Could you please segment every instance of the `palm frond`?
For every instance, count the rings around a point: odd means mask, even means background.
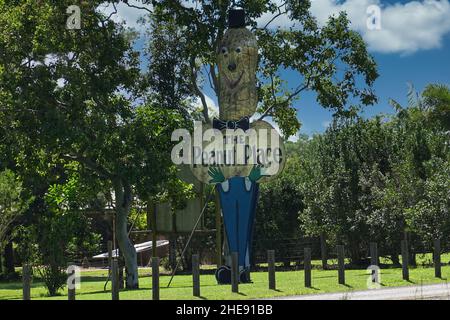
[[[408,98],[408,104],[410,108],[416,108],[423,109],[423,105],[422,100],[420,96],[416,90],[413,84],[409,82],[407,82],[408,90],[407,96]]]
[[[396,112],[399,112],[403,110],[404,109],[398,102],[391,98],[389,98],[388,103],[394,108]]]

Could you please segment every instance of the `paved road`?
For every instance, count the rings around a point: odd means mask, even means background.
[[[361,291],[352,291],[337,293],[329,293],[313,295],[306,295],[282,297],[278,297],[273,299],[292,300],[417,300],[421,299],[442,300],[450,300],[450,284],[445,283],[443,284],[438,284],[418,286],[410,286],[390,288],[385,288]]]

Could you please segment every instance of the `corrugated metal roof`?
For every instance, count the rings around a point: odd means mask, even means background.
[[[147,241],[149,242],[145,242],[134,245],[135,248],[137,253],[148,251],[152,249],[152,241]],[[169,244],[169,240],[157,240],[156,247],[160,247],[165,246]],[[107,259],[108,257],[108,252],[93,256],[93,259]],[[118,257],[119,251],[119,249],[117,249],[112,251],[112,257]]]

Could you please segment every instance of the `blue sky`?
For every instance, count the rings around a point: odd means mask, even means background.
[[[420,51],[408,55],[404,55],[397,53],[371,53],[374,57],[377,63],[380,76],[375,83],[374,88],[379,100],[377,105],[365,107],[364,116],[369,117],[381,113],[392,113],[394,109],[387,103],[390,97],[403,105],[407,105],[407,82],[411,82],[419,93],[428,83],[444,83],[450,85],[450,35],[447,35],[443,41],[442,47],[438,48]],[[316,101],[314,94],[308,94],[299,101],[298,117],[302,123],[302,127],[300,132],[310,134],[317,132],[322,132],[332,117],[332,113],[320,107]]]
[[[419,0],[415,1],[399,0],[312,0],[311,12],[316,16],[319,23],[324,24],[329,16],[340,11],[346,11],[351,22],[352,28],[361,34],[377,63],[380,76],[375,83],[374,88],[379,100],[377,105],[367,107],[363,112],[364,116],[369,117],[381,113],[393,113],[392,109],[388,103],[388,99],[392,98],[404,105],[406,104],[407,82],[411,82],[419,92],[429,83],[442,83],[450,85],[450,0]],[[316,102],[314,93],[305,93],[295,105],[298,111],[297,115],[302,124],[300,132],[308,134],[323,132],[331,119],[332,113],[324,109]],[[114,18],[124,20],[131,26],[140,28],[135,22],[141,13],[134,9],[119,5],[119,13]],[[217,100],[212,90],[205,83],[204,92],[213,108],[217,108]],[[289,86],[294,87],[298,84],[297,76],[291,72],[284,71],[281,76],[287,80]],[[287,28],[293,24],[287,17],[282,16],[274,22],[273,27]],[[261,17],[259,24],[264,25],[272,17],[269,15]],[[376,23],[376,28],[368,26],[367,21],[370,16]],[[196,2],[186,0],[186,5],[192,5]],[[283,0],[273,0],[281,3]],[[111,8],[105,8],[106,13]]]

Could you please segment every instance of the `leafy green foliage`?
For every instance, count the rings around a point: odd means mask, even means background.
[[[166,21],[157,21],[157,18],[150,17],[150,21],[145,22],[150,24],[148,31],[149,41],[146,48],[146,58],[148,58],[148,71],[145,76],[148,82],[147,96],[158,105],[164,108],[179,110],[184,117],[189,118],[189,111],[192,111],[192,105],[189,100],[194,96],[192,87],[187,79],[191,79],[189,62],[184,59],[185,51],[189,45],[182,31],[178,28],[174,19],[169,19]]]
[[[65,29],[67,6],[74,4],[70,1],[44,2],[38,5],[32,0],[20,1],[0,1],[0,96],[3,102],[0,111],[0,129],[8,141],[17,141],[12,153],[15,163],[26,172],[38,171],[41,176],[48,176],[56,166],[60,167],[73,162],[79,164],[78,173],[85,183],[100,184],[105,195],[114,189],[117,214],[117,231],[119,244],[126,260],[130,287],[137,287],[137,271],[134,248],[129,241],[127,234],[127,219],[134,194],[146,200],[168,186],[165,182],[174,176],[170,159],[171,135],[173,129],[185,126],[184,120],[177,111],[158,104],[162,99],[144,99],[145,81],[140,72],[139,55],[133,48],[133,33],[99,13],[97,8],[103,1],[80,2],[82,17],[82,29],[78,31]],[[59,212],[66,203],[72,203],[68,191],[72,191],[69,180],[50,190],[47,200],[51,200],[48,204]],[[58,219],[45,222],[66,225],[72,224],[62,215],[57,215]],[[59,258],[54,257],[55,264],[60,264]],[[63,234],[48,235],[57,238]],[[53,239],[42,240],[50,244]],[[37,182],[33,187],[44,185]]]
[[[249,27],[256,33],[260,50],[258,78],[260,84],[258,111],[262,117],[271,116],[279,125],[283,133],[287,136],[294,135],[300,127],[296,114],[296,101],[302,92],[308,90],[316,92],[318,102],[324,107],[344,115],[349,101],[355,101],[361,105],[370,105],[377,101],[371,87],[378,76],[373,58],[368,54],[365,44],[360,35],[349,28],[349,21],[344,13],[331,17],[325,26],[321,27],[309,11],[310,2],[289,0],[280,5],[275,1],[267,0],[244,0],[235,3],[245,8]],[[201,90],[206,80],[218,92],[216,51],[226,29],[228,12],[232,4],[226,1],[200,1],[195,8],[185,7],[178,1],[154,0],[153,5],[152,22],[164,30],[169,29],[169,34],[176,38],[178,34],[183,34],[181,45],[182,51],[176,50],[170,57],[169,61],[177,64],[178,68],[170,67],[175,73],[176,77],[172,79],[181,95],[186,81],[193,90],[194,95],[201,99],[203,106],[203,119],[209,122],[209,115],[204,95]],[[289,70],[296,73],[299,82],[290,89],[280,75],[283,70]],[[273,28],[274,21],[282,15],[289,17],[296,26],[288,29]],[[265,15],[276,17],[261,28],[257,28],[257,19]],[[157,62],[165,53],[157,48],[153,53]],[[160,36],[160,29],[155,29],[155,36]],[[157,65],[164,66],[166,62],[160,61]]]
[[[17,219],[28,207],[33,198],[31,198],[26,196],[25,191],[22,186],[22,182],[18,178],[11,170],[5,170],[0,173],[0,251],[2,250],[5,244],[9,240],[8,236],[11,232],[11,228]]]
[[[336,118],[324,135],[314,137],[304,149],[300,163],[300,191],[304,198],[305,210],[299,213],[303,230],[308,234],[317,236],[322,232],[326,233],[332,243],[343,243],[347,245],[353,262],[360,262],[370,241],[377,241],[381,251],[395,258],[398,253],[399,243],[405,232],[411,232],[419,236],[424,242],[431,243],[432,239],[448,237],[448,182],[450,178],[448,174],[448,166],[450,159],[448,134],[438,119],[434,118],[435,106],[429,102],[439,101],[429,96],[425,100],[411,86],[409,92],[411,106],[406,109],[395,103],[397,114],[389,119],[375,118],[371,120]],[[431,94],[430,88],[423,91]],[[446,96],[439,92],[438,97]],[[426,88],[437,87],[430,85]]]
[[[303,195],[299,188],[300,181],[298,173],[299,167],[299,161],[298,157],[291,156],[287,160],[286,166],[282,174],[276,179],[267,183],[260,184],[260,196],[258,201],[256,218],[254,242],[256,249],[265,252],[268,248],[276,250],[278,257],[288,257],[286,249],[281,239],[292,239],[301,237],[303,234],[300,229],[300,223],[298,219],[298,212],[304,210],[303,199]]]
[[[450,89],[447,85],[437,84],[431,84],[427,86],[422,94],[422,98],[426,107],[428,108],[430,121],[432,123],[437,123],[441,125],[443,129],[449,131],[450,129]]]
[[[423,194],[419,201],[413,206],[405,210],[406,218],[409,226],[426,241],[431,242],[435,239],[442,239],[446,237],[450,234],[450,221],[449,217],[450,199],[450,159],[445,160],[438,158],[434,158],[427,163],[428,179],[424,182],[423,189]]]
[[[50,296],[56,295],[61,288],[65,285],[67,277],[65,270],[70,262],[81,258],[80,253],[84,256],[89,256],[98,251],[100,247],[101,236],[94,233],[90,227],[91,219],[84,214],[83,210],[86,203],[89,203],[88,198],[92,197],[93,191],[88,192],[86,187],[82,182],[77,171],[75,171],[68,178],[65,184],[55,184],[50,187],[45,197],[45,201],[47,205],[47,210],[39,218],[37,223],[29,227],[32,234],[32,239],[36,241],[38,248],[37,252],[34,252],[35,263],[42,267],[37,269],[44,282]]]

